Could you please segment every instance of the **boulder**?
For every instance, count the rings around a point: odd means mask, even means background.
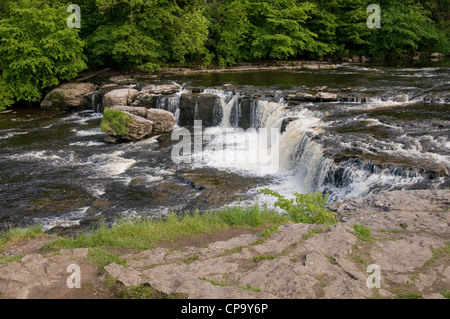
[[[113,106],[109,108],[113,110],[118,110],[126,112],[145,118],[147,117],[147,109],[144,107],[127,106],[119,105],[115,105],[117,106]]]
[[[146,114],[146,118],[151,121],[153,122],[153,132],[156,133],[160,133],[172,131],[175,125],[176,121],[176,119],[174,115],[170,112],[158,109],[146,109],[147,113]]]
[[[153,128],[153,122],[145,118],[133,114],[122,110],[122,113],[131,119],[126,124],[127,129],[127,133],[122,135],[117,134],[110,128],[106,133],[113,137],[119,137],[124,140],[133,141],[140,140],[152,134]]]
[[[314,97],[318,100],[322,102],[326,102],[337,101],[339,100],[339,96],[337,94],[333,93],[324,92],[320,92]]]
[[[445,55],[441,53],[436,52],[434,53],[433,53],[429,56],[433,59],[441,59],[445,57]]]
[[[140,90],[144,93],[156,94],[161,95],[171,95],[176,93],[180,91],[180,86],[176,84],[163,84],[159,85],[149,85]]]
[[[149,108],[155,108],[157,107],[157,103],[160,96],[154,94],[149,92],[144,91],[140,91],[136,96],[134,100],[131,104],[133,106],[139,106]]]
[[[72,82],[63,84],[56,88],[46,95],[45,99],[41,103],[41,109],[70,109],[83,108],[86,104],[85,96],[90,94],[96,89],[96,85],[91,83],[75,82]]]
[[[116,89],[111,91],[107,93],[103,96],[103,107],[109,107],[119,105],[130,105],[138,93],[138,91],[134,89],[128,88],[123,88],[121,89]]]

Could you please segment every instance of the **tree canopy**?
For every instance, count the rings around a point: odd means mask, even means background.
[[[52,0],[2,0],[0,4],[0,109],[19,101],[39,101],[46,90],[75,77],[84,69],[107,66],[125,69],[138,69],[150,72],[164,65],[184,65],[194,63],[207,66],[213,63],[224,66],[234,65],[242,61],[277,60],[326,57],[337,58],[353,54],[363,55],[384,59],[430,53],[436,51],[446,54],[450,53],[450,29],[449,16],[450,0],[380,0],[376,3],[381,7],[381,28],[369,28],[366,23],[369,13],[365,10],[374,1],[362,0],[110,0],[76,0],[81,9],[81,29],[69,28],[66,22],[69,15],[67,8],[71,2]]]

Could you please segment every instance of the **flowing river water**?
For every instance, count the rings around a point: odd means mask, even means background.
[[[110,221],[125,217],[158,216],[169,212],[208,211],[227,205],[272,205],[275,199],[258,193],[258,189],[267,187],[290,197],[294,191],[303,193],[319,191],[329,194],[329,202],[336,202],[349,197],[364,196],[384,190],[402,189],[443,188],[450,186],[450,66],[398,67],[341,64],[335,68],[315,70],[301,69],[205,73],[185,75],[168,75],[142,83],[128,84],[141,86],[156,83],[177,83],[180,88],[177,94],[157,97],[156,106],[173,112],[178,120],[174,133],[184,130],[185,125],[180,105],[183,95],[213,96],[212,117],[198,132],[188,126],[193,138],[199,134],[204,146],[193,150],[192,163],[174,163],[172,149],[181,140],[166,133],[137,142],[110,144],[103,142],[105,135],[100,130],[101,113],[82,114],[40,110],[35,108],[17,108],[0,115],[0,229],[39,223],[47,230],[80,225],[88,225],[102,217]],[[274,141],[268,137],[269,148],[262,153],[259,144],[250,143],[252,135],[263,130],[279,132]],[[237,157],[253,156],[257,162],[227,160],[227,150]],[[195,117],[201,118],[199,107],[195,105]]]

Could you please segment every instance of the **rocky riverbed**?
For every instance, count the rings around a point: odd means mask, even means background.
[[[348,199],[334,205],[333,209],[338,213],[341,221],[335,225],[328,227],[306,224],[289,224],[281,226],[269,237],[263,237],[257,233],[232,230],[226,234],[190,238],[172,247],[162,243],[159,248],[137,252],[124,251],[121,256],[126,262],[127,267],[113,263],[99,269],[88,262],[89,248],[45,252],[41,247],[47,242],[52,241],[56,237],[46,235],[30,241],[13,243],[1,251],[2,260],[14,260],[0,265],[0,296],[4,298],[115,298],[104,284],[110,277],[115,278],[119,284],[128,287],[145,284],[164,294],[177,294],[189,298],[227,299],[240,298],[279,298],[283,299],[344,298],[427,298],[438,299],[448,295],[450,287],[450,253],[449,248],[450,230],[450,190],[409,190],[401,191],[383,192],[365,197]],[[66,282],[69,275],[66,271],[69,264],[78,264],[81,269],[81,289],[68,289]],[[379,288],[368,286],[367,282],[376,283],[373,272],[375,268],[379,271]],[[370,234],[361,234],[353,225],[361,225],[365,229],[370,229]]]

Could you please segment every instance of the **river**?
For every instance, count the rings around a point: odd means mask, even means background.
[[[137,142],[113,144],[102,142],[106,135],[99,130],[102,113],[89,113],[49,111],[24,107],[0,113],[0,229],[39,223],[47,230],[80,225],[89,225],[103,216],[108,222],[122,218],[165,215],[169,212],[210,211],[226,205],[273,205],[274,199],[258,193],[258,189],[268,187],[290,197],[293,192],[309,192],[320,191],[328,194],[330,203],[351,197],[363,196],[383,190],[445,188],[450,186],[450,67],[433,65],[396,67],[373,65],[340,64],[335,68],[315,70],[311,69],[267,70],[170,75],[127,84],[131,87],[162,83],[177,83],[181,89],[175,95],[158,97],[156,106],[173,112],[180,121],[180,105],[183,95],[214,96],[212,122],[196,131],[184,123],[177,123],[174,133],[188,130],[195,136],[200,136],[203,146],[192,154],[192,163],[175,163],[172,150],[180,141],[177,134],[164,134]],[[268,148],[262,152],[261,145],[250,143],[252,136],[262,136],[263,129],[277,133],[272,141],[268,135]],[[228,154],[233,154],[234,158],[248,158],[241,161],[227,159]],[[248,161],[249,156],[257,161]]]

